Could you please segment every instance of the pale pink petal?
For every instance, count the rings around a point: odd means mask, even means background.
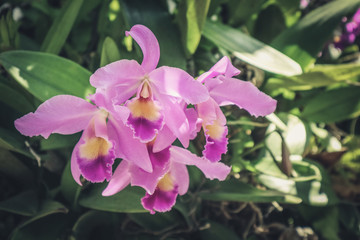
[[[134,60],[120,60],[109,64],[96,70],[94,74],[91,75],[90,80],[91,85],[97,88],[107,88],[113,86],[120,86],[124,89],[128,88],[133,89],[135,94],[136,88],[132,87],[139,84],[145,75],[144,69]]]
[[[182,164],[189,165],[194,165],[198,167],[204,174],[207,178],[212,179],[225,180],[231,169],[231,168],[222,163],[218,162],[210,162],[209,160],[202,158],[199,157],[189,151],[185,149],[174,146],[170,147],[171,161],[174,161]]]
[[[164,126],[160,132],[158,134],[155,139],[155,141],[153,147],[153,151],[154,153],[159,152],[170,146],[176,139],[176,137],[169,128],[165,125]]]
[[[153,168],[153,172],[149,173],[134,165],[131,166],[129,171],[131,175],[131,185],[139,186],[145,189],[149,194],[153,194],[158,183],[161,178],[168,172],[169,168],[169,163],[170,153],[168,148],[156,153],[153,152],[151,146],[148,147],[149,154]]]
[[[237,106],[246,110],[252,115],[256,116],[264,116],[269,114],[275,111],[277,102],[254,86],[251,82],[248,82],[232,78],[224,78],[222,83],[213,88],[210,92],[210,96],[221,106],[232,104],[236,104]],[[212,79],[206,80],[211,81]]]
[[[75,145],[75,146],[71,156],[71,172],[74,179],[76,183],[78,183],[81,187],[82,185],[82,184],[80,180],[81,173],[77,160],[77,153],[79,149],[80,141]]]
[[[132,130],[124,125],[123,123],[110,116],[108,122],[109,134],[109,138],[115,141],[115,149],[117,158],[122,158],[127,160],[133,163],[148,172],[152,172],[152,166],[147,149],[146,144],[142,143],[137,139],[134,139]]]
[[[177,102],[163,96],[159,96],[162,98],[160,102],[163,107],[163,111],[165,124],[179,140],[185,148],[187,148],[189,144],[190,136],[189,127],[189,123],[184,112],[184,110]]]
[[[158,63],[160,56],[160,49],[159,44],[155,36],[150,29],[142,25],[134,25],[131,29],[131,30],[126,32],[126,36],[131,35],[131,36],[137,43],[140,47],[142,51],[143,55],[143,60],[141,65],[146,72],[148,73],[155,69]]]
[[[197,134],[201,129],[201,127],[203,120],[198,117],[198,115],[197,111],[193,108],[189,108],[185,109],[185,114],[188,120],[189,124],[190,139],[192,139],[196,138]]]
[[[129,186],[131,176],[129,173],[129,164],[126,160],[122,160],[116,169],[110,181],[105,189],[103,190],[102,195],[105,196],[110,196],[115,194],[119,192],[124,189],[128,184]]]
[[[239,70],[233,66],[230,60],[227,56],[225,56],[217,62],[209,71],[204,73],[196,79],[198,80],[196,81],[203,82],[207,79],[212,78],[213,78],[219,75],[223,75],[226,77],[231,77],[239,74],[240,72],[240,70]]]
[[[176,68],[164,66],[156,69],[149,74],[150,81],[155,85],[159,93],[183,99],[186,103],[190,103],[195,104],[205,101],[209,98],[209,94],[206,87],[196,80],[183,70]]]
[[[60,95],[53,97],[41,104],[34,113],[30,113],[16,120],[15,125],[16,129],[24,135],[31,136],[41,135],[45,138],[48,138],[51,133],[68,134],[72,134],[85,129],[93,115],[98,111],[97,107],[81,98],[69,95]]]
[[[180,195],[184,195],[187,191],[189,186],[189,176],[188,171],[186,165],[180,163],[174,162],[172,162],[171,165],[171,175],[173,176],[174,180],[178,186],[178,192]]]

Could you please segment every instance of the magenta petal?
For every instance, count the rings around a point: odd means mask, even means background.
[[[79,142],[80,144],[77,149],[76,155],[77,159],[77,163],[82,174],[84,178],[92,182],[101,182],[105,180],[110,180],[112,173],[112,166],[114,162],[115,156],[114,143],[108,140],[107,134],[106,121],[106,116],[100,115],[95,116],[83,133],[83,134]]]
[[[97,88],[106,88],[117,85],[123,87],[123,89],[129,89],[134,90],[135,94],[137,87],[140,83],[145,74],[143,68],[134,60],[120,60],[109,64],[96,70],[95,73],[91,75],[90,80],[91,85]]]
[[[163,94],[183,99],[185,102],[195,104],[205,101],[209,98],[209,94],[206,87],[192,77],[186,72],[178,68],[163,66],[152,71],[149,75],[150,80],[153,82],[160,94]]]
[[[147,149],[146,144],[142,143],[137,139],[134,139],[132,130],[124,125],[122,122],[117,120],[110,116],[108,123],[109,133],[109,137],[115,141],[115,146],[116,156],[119,158],[123,158],[136,165],[148,172],[152,172],[152,166]]]
[[[174,162],[172,162],[171,165],[171,175],[173,176],[174,180],[174,182],[176,182],[178,186],[178,192],[180,195],[184,195],[187,191],[189,186],[189,176],[188,171],[186,165],[180,163]]]
[[[151,195],[147,193],[146,194],[141,200],[142,204],[145,209],[149,210],[151,214],[155,214],[155,211],[161,212],[165,212],[171,210],[171,209],[175,204],[178,193],[177,187],[176,186],[173,190],[169,191],[161,191],[160,189],[156,189],[154,193]]]
[[[203,153],[204,157],[211,161],[211,162],[215,162],[221,160],[221,155],[226,153],[227,152],[227,148],[228,140],[226,136],[227,136],[228,130],[226,126],[224,126],[225,130],[222,136],[218,139],[214,139],[212,138],[208,135],[206,135],[206,144],[204,148]]]
[[[131,35],[131,36],[137,43],[140,47],[143,53],[143,60],[141,65],[146,72],[148,73],[155,69],[158,63],[160,56],[160,48],[157,40],[155,36],[150,29],[142,25],[134,25],[131,29],[131,30],[126,32],[126,36]]]
[[[192,139],[196,138],[197,134],[201,129],[201,125],[203,120],[199,118],[197,113],[195,109],[193,108],[188,108],[186,109],[185,110],[185,114],[187,118],[189,123],[189,127],[190,139]]]
[[[252,115],[257,116],[264,116],[269,114],[275,111],[277,102],[254,86],[251,82],[248,82],[232,78],[225,78],[221,84],[219,84],[210,91],[210,95],[220,106],[231,104],[236,104],[237,106],[246,110]],[[207,80],[212,82],[212,79]]]
[[[127,121],[127,125],[134,131],[134,137],[139,139],[140,141],[145,143],[150,141],[154,139],[156,135],[162,128],[164,123],[163,120],[164,116],[163,115],[160,107],[157,101],[154,101],[149,98],[148,99],[140,98],[135,98],[126,104],[130,111],[130,115]]]
[[[110,196],[115,194],[119,192],[125,188],[130,182],[131,174],[130,176],[129,169],[129,164],[126,160],[122,160],[118,166],[117,167],[112,177],[107,186],[103,191],[102,194],[104,196]]]
[[[200,76],[198,77],[197,81],[202,82],[204,82],[206,79],[213,78],[219,75],[223,75],[226,77],[231,77],[239,74],[240,72],[240,70],[239,70],[233,66],[230,60],[227,56],[225,56],[217,62],[209,71],[204,73]]]
[[[194,165],[198,167],[204,174],[207,178],[212,179],[225,180],[226,176],[230,173],[231,168],[220,162],[211,162],[206,159],[198,157],[187,150],[185,149],[174,146],[173,145],[170,149],[171,161],[174,161],[183,164],[190,165]]]
[[[72,134],[85,129],[91,119],[98,110],[96,106],[93,105],[81,98],[69,95],[60,95],[53,97],[41,104],[34,113],[30,113],[16,120],[15,125],[16,129],[24,135],[31,136],[41,135],[45,138],[48,138],[51,133]]]

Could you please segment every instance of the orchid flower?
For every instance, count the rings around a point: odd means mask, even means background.
[[[203,154],[206,158],[213,162],[219,161],[221,159],[221,155],[227,152],[227,147],[228,141],[227,137],[228,130],[226,124],[226,119],[220,108],[222,106],[234,104],[243,109],[247,110],[251,115],[258,116],[265,116],[275,111],[276,105],[276,101],[256,88],[252,83],[233,78],[232,77],[239,74],[241,72],[234,67],[228,57],[223,57],[207,72],[198,77],[197,81],[204,83],[208,90],[211,97],[207,101],[197,104],[196,107],[199,117],[202,121],[202,125],[206,138],[206,143]]]
[[[112,166],[116,157],[121,157],[126,158],[149,172],[152,172],[152,167],[146,146],[137,140],[132,138],[132,132],[122,123],[121,119],[127,117],[128,113],[118,109],[118,112],[109,112],[104,108],[100,108],[92,104],[81,98],[69,95],[59,95],[49,99],[39,106],[35,113],[30,113],[16,120],[15,125],[16,129],[24,135],[29,136],[41,135],[47,139],[51,133],[71,134],[81,131],[84,132],[73,150],[71,158],[71,172],[76,182],[81,185],[80,176],[92,182],[101,182],[105,180],[109,181],[112,175]]]
[[[131,111],[126,123],[133,131],[134,137],[145,143],[152,141],[165,125],[180,141],[186,148],[189,143],[189,124],[185,114],[179,103],[183,101],[187,103],[196,104],[207,100],[209,96],[207,89],[201,83],[196,81],[187,73],[181,69],[165,66],[156,68],[160,55],[160,51],[158,41],[152,32],[144,26],[140,25],[135,25],[125,35],[130,36],[139,44],[143,54],[143,60],[141,65],[134,60],[120,60],[107,65],[97,70],[90,78],[90,83],[97,88],[97,93],[93,96],[94,102],[101,95],[112,96],[111,102],[115,105],[119,105],[123,104]],[[136,97],[130,99],[135,93]]]
[[[102,194],[104,196],[109,196],[115,194],[123,189],[128,185],[139,186],[145,189],[146,193],[141,201],[144,208],[148,210],[153,214],[157,211],[160,212],[169,211],[175,203],[178,195],[182,195],[187,192],[189,185],[189,177],[186,165],[195,165],[204,173],[207,178],[214,179],[224,180],[229,173],[231,168],[220,162],[212,163],[203,158],[198,157],[187,150],[179,147],[173,146],[167,148],[157,153],[152,152],[152,143],[148,145],[149,154],[154,168],[152,173],[147,172],[128,161],[123,160],[116,169],[112,178]]]

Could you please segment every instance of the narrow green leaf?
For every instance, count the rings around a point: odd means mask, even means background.
[[[360,63],[351,63],[349,64],[327,65],[315,65],[315,67],[309,70],[310,71],[300,75],[290,77],[274,78],[269,79],[266,85],[266,90],[270,92],[275,92],[281,88],[283,88],[294,91],[309,90],[314,88],[328,86],[332,84],[337,83],[341,81],[349,81],[353,78],[358,78],[360,75]]]
[[[56,95],[63,94],[69,94],[84,98],[89,94],[93,92],[93,88],[89,85],[89,80],[91,73],[76,63],[64,58],[52,54],[28,51],[9,51],[0,54],[0,63],[18,83],[39,100],[44,101]]]
[[[318,94],[307,102],[308,103],[304,106],[304,110],[301,116],[311,121],[318,122],[334,122],[356,117],[360,115],[360,87],[345,87],[343,88],[335,89],[328,91],[322,92]]]
[[[216,22],[207,21],[204,30],[204,36],[213,42],[218,46],[231,52],[239,59],[266,71],[288,76],[293,75],[297,75],[302,73],[301,67],[294,61],[285,55],[269,46],[245,34],[238,30]]]
[[[337,1],[332,1],[314,10],[308,14],[298,22],[288,29],[284,31],[273,40],[272,46],[284,53],[299,63],[303,69],[307,70],[315,61],[317,56],[324,46],[324,45],[331,37],[335,28],[337,27],[343,17],[354,12],[360,5],[360,0],[335,0]]]
[[[235,180],[227,180],[219,184],[219,188],[212,192],[205,192],[199,193],[200,197],[207,200],[218,201],[232,201],[245,202],[249,201],[254,202],[270,202],[274,201],[292,203],[296,204],[301,202],[301,199],[293,196],[288,196],[280,192],[269,190],[264,191],[256,188],[248,184]]]
[[[229,24],[233,26],[239,26],[246,23],[251,17],[254,14],[258,12],[261,8],[265,1],[266,0],[229,0],[228,2],[229,18]]]
[[[141,203],[141,199],[145,194],[143,190],[139,188],[133,187],[128,187],[116,194],[112,196],[106,197],[102,196],[101,193],[106,185],[103,184],[99,184],[94,186],[89,192],[82,193],[79,200],[79,204],[84,207],[92,209],[113,212],[125,212],[132,213],[143,212],[147,211],[142,207]]]
[[[155,35],[159,42],[161,52],[160,56],[159,67],[164,65],[186,69],[186,58],[182,46],[180,34],[177,27],[167,9],[156,0],[149,0],[145,1],[139,0],[122,0],[120,6],[128,25],[129,30],[134,24],[142,24],[148,27]]]
[[[120,53],[116,43],[115,42],[111,37],[106,37],[103,43],[102,52],[101,51],[100,67],[104,66],[112,62],[116,61],[120,59]]]
[[[187,55],[190,56],[195,53],[200,41],[201,37],[202,30],[205,23],[206,18],[210,3],[210,0],[186,0],[180,2],[179,8],[178,19],[178,24],[181,32],[183,44]]]
[[[186,222],[182,222],[182,220],[181,216],[178,212],[174,211],[170,211],[172,212],[158,213],[156,215],[152,215],[148,213],[133,213],[129,214],[130,219],[131,219],[138,224],[144,228],[147,229],[154,231],[160,231],[166,229],[173,228],[180,225]]]
[[[81,7],[83,3],[83,0],[67,0],[66,4],[62,8],[59,15],[55,19],[52,25],[45,38],[41,47],[41,51],[47,52],[49,53],[58,54],[62,48],[72,28]]]
[[[28,100],[25,96],[16,90],[5,84],[1,82],[0,83],[0,101],[17,111],[17,112],[25,114],[34,110],[34,107]]]

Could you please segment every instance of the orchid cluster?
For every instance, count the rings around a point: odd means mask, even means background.
[[[187,165],[193,165],[199,168],[208,179],[224,180],[230,172],[230,167],[220,162],[221,156],[227,152],[227,132],[226,119],[219,106],[234,104],[255,116],[262,116],[272,113],[276,107],[276,101],[260,91],[251,83],[232,78],[241,72],[233,66],[228,58],[224,57],[207,72],[195,79],[186,72],[180,69],[166,66],[156,68],[160,57],[159,43],[153,33],[145,26],[135,25],[125,34],[131,36],[140,47],[143,53],[143,60],[141,64],[133,60],[119,60],[98,69],[90,78],[90,84],[96,88],[96,92],[89,96],[89,101],[70,95],[58,95],[41,104],[34,113],[30,113],[16,120],[15,127],[26,136],[42,135],[46,139],[51,133],[72,134],[83,130],[82,135],[71,154],[71,170],[74,180],[82,186],[81,176],[88,181],[96,183],[105,181],[109,182],[102,194],[106,196],[114,195],[129,185],[142,187],[147,193],[141,200],[143,207],[152,213],[169,211],[175,203],[177,196],[187,193],[189,182]],[[195,138],[199,132],[205,133],[206,143],[201,157],[188,151],[189,141]],[[121,160],[113,173],[113,167],[115,159]],[[177,138],[183,147],[174,146],[173,143]]]

